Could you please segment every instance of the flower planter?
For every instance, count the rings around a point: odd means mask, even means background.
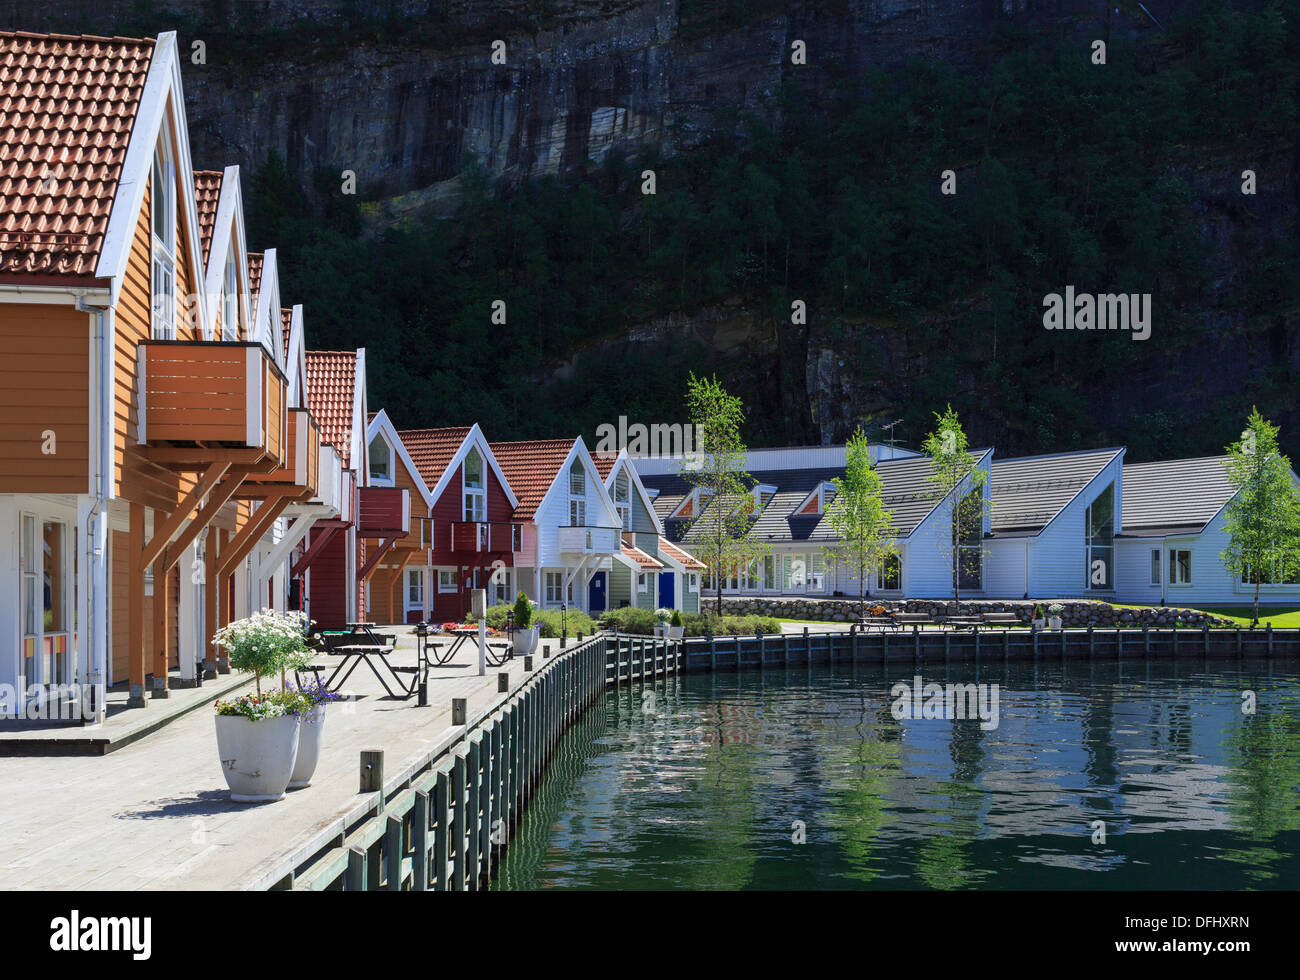
[[[300,716],[297,756],[287,789],[294,790],[309,787],[318,762],[325,715],[325,704],[317,704],[309,714]]]
[[[1058,616],[1052,616],[1048,618],[1048,628],[1052,630],[1060,630],[1062,627],[1062,618]]]
[[[1036,630],[1042,630],[1046,628],[1046,619],[1031,619],[1031,627]]]
[[[668,629],[668,639],[675,641],[679,641],[683,639],[684,633],[684,626],[670,626]]]
[[[294,770],[298,752],[300,723],[296,716],[286,715],[254,721],[238,715],[216,715],[216,728],[218,751],[223,773],[231,792],[231,799],[238,802],[268,802],[282,799]]]
[[[515,628],[512,639],[514,654],[519,655],[528,655],[533,653],[536,649],[539,637],[539,626],[532,626],[525,629]]]

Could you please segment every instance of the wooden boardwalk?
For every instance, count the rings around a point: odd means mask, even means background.
[[[359,792],[359,759],[361,750],[382,749],[389,778],[464,730],[451,725],[451,699],[466,698],[471,717],[499,697],[497,673],[508,671],[512,690],[525,678],[521,658],[477,676],[477,649],[466,643],[451,666],[431,669],[428,706],[389,699],[363,664],[353,674],[348,687],[360,695],[357,701],[329,706],[321,759],[312,785],[270,805],[232,803],[218,764],[212,710],[199,709],[106,757],[0,758],[0,842],[0,889],[236,889],[262,882],[272,858],[314,838],[355,809],[364,798]],[[394,663],[414,663],[413,640],[403,636]],[[533,670],[547,663],[538,653]],[[559,641],[542,641],[557,650]]]

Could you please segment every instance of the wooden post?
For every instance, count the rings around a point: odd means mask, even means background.
[[[204,680],[216,679],[217,673],[217,660],[219,653],[218,649],[212,638],[219,627],[218,616],[219,611],[217,566],[219,529],[209,526],[204,548],[204,585],[205,657],[203,675]]]
[[[435,779],[432,802],[435,823],[433,849],[433,864],[436,891],[451,891],[451,883],[448,872],[450,834],[449,827],[450,813],[449,809],[451,778],[449,772],[444,768],[439,768]]]
[[[401,868],[404,855],[403,838],[404,821],[396,815],[390,815],[386,821],[385,836],[385,872],[387,891],[401,891]]]
[[[366,891],[368,857],[366,851],[358,845],[354,845],[349,849],[348,858],[348,863],[345,880],[345,889],[349,891]]]
[[[412,840],[413,862],[412,891],[428,891],[429,883],[429,865],[430,861],[429,846],[430,797],[428,792],[416,790],[412,813]]]
[[[161,559],[153,564],[154,583],[153,624],[153,683],[152,698],[165,699],[169,697],[168,680],[170,636],[171,574]]]
[[[467,724],[467,698],[452,698],[452,724],[455,726],[463,726]]]
[[[509,692],[509,683],[510,677],[508,672],[498,672],[498,692]]]
[[[127,707],[144,707],[146,703],[144,695],[146,668],[147,634],[144,612],[144,587],[145,569],[142,563],[145,534],[145,509],[142,504],[131,503],[129,507],[128,603],[129,698]]]
[[[362,750],[360,754],[360,785],[359,792],[364,793],[375,792],[379,794],[379,808],[383,809],[383,766],[384,754],[382,750]]]

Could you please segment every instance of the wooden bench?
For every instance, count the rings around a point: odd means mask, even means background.
[[[927,613],[896,613],[893,618],[894,622],[897,626],[926,625],[932,625],[935,623]]]
[[[886,630],[898,630],[898,625],[894,617],[884,616],[870,616],[859,618],[853,628],[862,632],[869,632],[874,629],[882,633]]]
[[[1020,625],[1020,619],[1015,613],[1009,612],[985,612],[982,617],[984,625],[997,626],[1016,626]]]
[[[982,620],[979,616],[967,615],[955,615],[946,617],[943,622],[943,626],[959,629],[972,629],[982,624]]]

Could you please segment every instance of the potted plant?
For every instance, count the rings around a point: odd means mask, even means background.
[[[302,613],[281,614],[268,609],[219,629],[213,638],[215,643],[228,651],[231,669],[254,674],[255,693],[215,703],[218,756],[233,800],[241,802],[267,802],[282,799],[293,774],[298,752],[301,698],[297,692],[282,690],[263,693],[261,678],[282,671],[308,653]]]
[[[1038,630],[1043,630],[1046,626],[1046,618],[1041,604],[1035,604],[1032,615],[1031,628]]]
[[[684,625],[680,610],[673,609],[668,632],[668,636],[670,640],[678,641],[682,639],[684,634]]]
[[[539,624],[533,623],[533,605],[524,592],[519,590],[513,607],[514,629],[512,640],[515,655],[530,655],[536,650],[539,637]]]
[[[329,690],[323,681],[316,679],[290,693],[297,695],[296,714],[299,720],[298,752],[287,789],[294,790],[309,786],[319,759],[326,704],[340,699],[340,695]]]
[[[655,633],[656,637],[667,637],[669,626],[672,616],[672,610],[665,608],[657,608],[654,612],[654,620],[656,624]]]
[[[1060,630],[1062,627],[1062,615],[1064,607],[1059,603],[1053,603],[1048,608],[1049,615],[1048,622],[1048,627],[1053,630]]]

